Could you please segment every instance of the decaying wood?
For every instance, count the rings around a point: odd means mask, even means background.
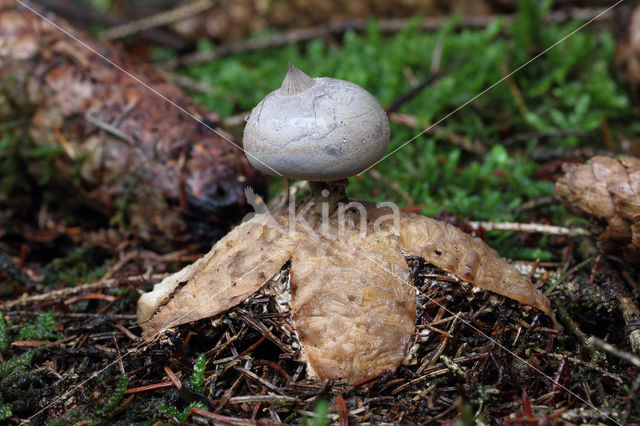
[[[31,11],[7,6],[0,8],[0,121],[26,116],[30,118],[29,135],[36,145],[60,147],[66,154],[55,156],[56,172],[53,177],[56,183],[79,193],[108,218],[113,216],[116,209],[123,209],[123,200],[129,200],[124,207],[130,223],[142,238],[155,241],[157,247],[169,247],[191,240],[201,241],[221,236],[230,221],[246,209],[242,189],[248,185],[261,189],[261,180],[233,139],[216,135],[136,80],[64,34]],[[118,66],[135,76],[194,116],[205,117],[205,111],[152,68],[129,57],[113,46],[93,40],[69,27],[64,21],[53,18],[55,24],[78,37]],[[33,161],[29,165],[29,171],[37,176],[43,164]]]
[[[601,227],[597,244],[600,250],[606,253],[621,253],[625,260],[636,265],[640,260],[640,160],[633,157],[623,157],[616,159],[600,156],[591,158],[590,164],[566,164],[564,167],[565,175],[556,182],[556,193],[562,200],[565,207],[574,214],[591,219]]]

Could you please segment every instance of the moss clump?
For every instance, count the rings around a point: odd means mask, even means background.
[[[41,348],[35,348],[29,350],[21,355],[15,356],[1,363],[0,364],[0,378],[5,377],[14,371],[21,367],[26,367],[30,366],[34,356],[43,349]]]
[[[204,374],[206,366],[206,357],[204,353],[203,353],[198,356],[194,364],[193,372],[190,378],[190,381],[193,387],[200,392],[203,392],[204,384]]]
[[[7,351],[10,342],[8,334],[7,327],[4,316],[4,315],[0,310],[0,353],[4,353]]]
[[[124,373],[120,378],[115,390],[100,411],[100,415],[103,419],[107,420],[113,417],[116,408],[122,399],[126,390],[128,386],[129,381],[129,377],[127,373]]]
[[[35,321],[24,326],[20,329],[16,337],[16,340],[56,340],[60,338],[58,331],[57,325],[53,317],[53,312],[46,312],[38,315]]]

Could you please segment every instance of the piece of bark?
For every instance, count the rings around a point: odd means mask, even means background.
[[[579,216],[592,219],[599,226],[598,248],[605,253],[621,254],[628,263],[637,264],[640,260],[640,159],[632,157],[622,157],[617,159],[601,156],[591,158],[590,164],[566,164],[564,168],[565,174],[556,182],[556,194],[570,212]]]
[[[247,185],[262,190],[262,178],[249,164],[241,150],[209,130],[146,87],[28,10],[6,5],[0,8],[0,121],[27,116],[29,120],[28,134],[35,145],[60,147],[66,153],[55,157],[56,172],[53,177],[57,183],[80,194],[106,217],[111,217],[125,206],[128,223],[142,239],[153,242],[158,249],[168,248],[195,240],[205,242],[220,236],[247,208],[242,191]],[[58,25],[196,117],[205,117],[205,111],[152,68],[128,56],[112,45],[96,41],[70,28],[64,21],[47,15]],[[29,162],[29,172],[37,175],[43,163]],[[228,138],[238,146],[237,141],[227,134]]]

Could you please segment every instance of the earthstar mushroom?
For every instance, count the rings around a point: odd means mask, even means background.
[[[269,174],[279,173],[291,179],[315,181],[330,181],[347,178],[363,171],[383,157],[389,141],[389,124],[385,111],[371,94],[356,84],[347,81],[325,77],[313,79],[291,64],[281,87],[270,93],[252,110],[244,131],[243,147],[251,164],[257,169]]]
[[[307,377],[351,382],[395,370],[405,359],[414,330],[416,291],[404,256],[420,256],[427,262],[477,286],[534,306],[553,318],[548,299],[511,265],[483,242],[448,224],[422,216],[367,202],[349,201],[345,195],[346,178],[367,168],[381,158],[388,143],[389,127],[384,111],[371,95],[353,83],[327,78],[312,79],[291,65],[281,88],[269,94],[252,112],[245,131],[244,146],[254,166],[268,173],[275,171],[286,177],[311,180],[312,196],[300,205],[282,206],[270,212],[257,214],[237,227],[215,244],[211,251],[200,260],[155,285],[153,291],[141,296],[138,306],[138,318],[145,338],[152,337],[171,327],[219,314],[240,303],[265,286],[287,261],[291,260],[288,288],[289,303],[287,309],[301,347],[301,356],[307,363]]]

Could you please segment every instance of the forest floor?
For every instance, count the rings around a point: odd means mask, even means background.
[[[640,362],[629,344],[629,328],[620,310],[621,297],[640,302],[639,271],[615,257],[599,256],[592,235],[568,236],[545,230],[528,232],[472,230],[471,221],[556,225],[569,229],[589,227],[588,221],[570,215],[553,195],[563,162],[583,162],[595,154],[640,155],[640,114],[615,66],[616,38],[608,25],[584,28],[527,65],[523,64],[581,26],[586,21],[547,22],[544,9],[526,0],[523,12],[513,19],[498,20],[481,29],[464,28],[455,16],[435,31],[421,31],[419,16],[391,35],[382,32],[374,20],[363,29],[284,46],[266,47],[172,70],[192,87],[194,99],[220,115],[219,121],[239,137],[245,116],[267,93],[279,87],[289,61],[313,77],[328,76],[352,81],[370,91],[390,111],[391,135],[390,151],[403,147],[368,173],[351,179],[349,194],[352,198],[394,202],[405,210],[443,219],[479,236],[521,269],[549,298],[563,329],[559,331],[538,311],[471,286],[415,257],[407,259],[420,294],[412,356],[393,374],[351,384],[308,381],[283,318],[270,295],[260,293],[218,317],[180,326],[154,344],[141,343],[135,315],[138,296],[162,277],[190,263],[209,250],[206,243],[167,253],[141,244],[132,237],[105,247],[107,228],[76,238],[89,212],[65,208],[64,196],[49,187],[46,172],[34,183],[21,170],[24,159],[48,159],[61,153],[38,146],[19,146],[19,123],[0,123],[0,347],[0,419],[16,423],[28,419],[35,424],[146,424],[183,422],[237,424],[356,422],[412,424],[434,422],[530,424],[540,422],[623,424],[640,423]],[[175,65],[176,53],[169,48],[154,48],[151,56],[158,66]],[[29,199],[31,204],[57,206],[23,215],[15,200]],[[96,220],[118,233],[127,229],[126,220]],[[283,192],[285,182],[273,178],[268,189],[272,198]],[[439,122],[424,135],[402,146],[430,124]],[[203,40],[196,49],[208,53],[215,47]],[[459,110],[455,109],[482,92],[478,98]],[[283,280],[289,272],[286,265],[279,275]],[[254,39],[274,36],[268,30]]]

